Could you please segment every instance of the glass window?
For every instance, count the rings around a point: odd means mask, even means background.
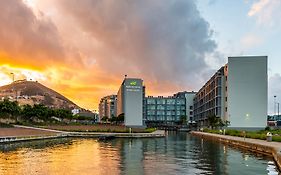
[[[165,104],[165,99],[157,99],[157,104]]]
[[[175,99],[167,99],[167,104],[175,104]]]
[[[155,99],[147,99],[147,104],[155,104]]]

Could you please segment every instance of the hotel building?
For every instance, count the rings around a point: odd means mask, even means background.
[[[117,94],[117,116],[121,115],[119,114],[124,114],[124,122],[125,126],[135,126],[139,127],[140,126],[144,126],[143,117],[144,106],[143,103],[144,103],[145,89],[143,85],[143,80],[135,78],[126,78],[126,76],[122,83]]]
[[[194,120],[197,124],[198,127],[204,127],[209,126],[208,117],[214,115],[220,118],[224,121],[230,121],[230,127],[266,127],[267,111],[267,56],[247,56],[245,57],[229,57],[227,64],[219,69],[196,94],[194,100]]]

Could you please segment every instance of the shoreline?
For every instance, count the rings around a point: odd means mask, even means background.
[[[10,143],[15,142],[28,141],[37,140],[49,139],[62,138],[71,137],[92,138],[108,137],[121,138],[158,138],[165,137],[166,135],[164,130],[157,130],[151,133],[123,133],[103,132],[73,132],[63,131],[48,129],[34,127],[18,125],[15,125],[15,127],[20,128],[26,129],[35,130],[46,132],[50,132],[48,135],[44,134],[28,135],[17,135],[9,136],[9,134],[6,136],[0,136],[0,144]]]
[[[231,136],[208,133],[193,131],[191,133],[192,135],[197,136],[208,139],[217,140],[223,143],[242,148],[247,149],[251,151],[256,152],[263,154],[272,156],[278,167],[280,171],[281,169],[281,143],[277,142],[268,142],[264,140],[262,140],[246,138]]]

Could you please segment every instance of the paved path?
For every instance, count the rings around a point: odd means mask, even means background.
[[[164,137],[165,135],[165,131],[163,130],[157,130],[151,133],[119,133],[101,132],[78,132],[62,131],[50,129],[41,128],[28,126],[18,125],[13,125],[16,127],[31,129],[39,130],[44,131],[54,132],[68,135],[73,136],[97,136],[97,137],[102,135],[105,136],[125,137],[140,137],[138,138],[145,137]]]
[[[192,134],[200,136],[207,138],[213,138],[218,140],[219,141],[230,144],[246,148],[250,150],[259,152],[265,154],[271,154],[276,162],[278,166],[280,171],[281,171],[281,143],[279,142],[268,142],[264,140],[262,140],[247,138],[239,137],[224,135],[210,133],[198,132],[191,132]]]
[[[14,127],[23,128],[32,129],[44,131],[47,131],[61,133],[66,133],[68,132],[56,130],[50,129],[41,128],[37,127],[28,126],[18,125],[14,125]]]
[[[218,137],[231,140],[242,141],[251,143],[259,145],[268,146],[276,148],[280,150],[281,152],[281,142],[268,142],[264,140],[255,139],[239,137],[226,135],[214,134],[213,133],[193,132],[194,133],[198,133],[206,135]]]

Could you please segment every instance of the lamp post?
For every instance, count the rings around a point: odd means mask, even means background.
[[[277,103],[277,117],[279,121],[279,104],[281,103]]]
[[[278,96],[274,95],[274,117],[276,114],[276,97]]]

